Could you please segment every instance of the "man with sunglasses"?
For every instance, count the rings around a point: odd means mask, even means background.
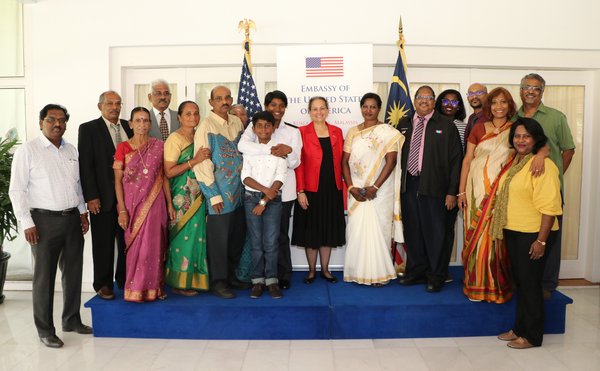
[[[79,165],[77,148],[63,139],[69,117],[66,108],[55,104],[48,104],[40,111],[39,124],[42,135],[20,146],[15,153],[12,164],[9,194],[16,216],[20,223],[27,241],[30,245],[35,262],[32,283],[32,296],[34,321],[41,342],[48,347],[59,348],[63,346],[63,342],[56,335],[53,319],[54,288],[58,265],[62,273],[62,282],[64,302],[61,319],[63,332],[76,332],[80,334],[92,334],[92,328],[82,323],[80,314],[84,240],[83,235],[88,232],[89,224],[79,174]]]
[[[467,125],[465,129],[465,137],[465,143],[472,129],[476,124],[483,123],[487,120],[483,115],[483,105],[487,98],[487,87],[480,83],[474,83],[469,86],[467,94],[466,93],[469,104],[473,109],[475,111],[470,115],[467,121]]]
[[[427,284],[426,291],[432,293],[439,292],[447,276],[448,263],[445,253],[445,235],[448,211],[456,207],[456,203],[462,162],[462,148],[458,129],[448,117],[442,115],[434,110],[435,95],[432,88],[425,85],[417,90],[414,101],[415,113],[402,119],[396,128],[406,137],[402,152],[402,177],[401,196],[402,218],[407,251],[407,264],[405,276],[398,281],[402,285]]]
[[[148,98],[152,105],[150,119],[151,117],[151,127],[149,132],[149,136],[165,141],[169,135],[180,127],[176,111],[169,109],[171,101],[172,94],[171,94],[168,82],[162,79],[158,79],[151,82],[151,90],[148,96]]]
[[[531,73],[522,78],[520,88],[520,96],[523,104],[516,113],[520,117],[534,118],[541,125],[548,140],[547,144],[550,150],[550,157],[558,167],[561,183],[561,193],[564,192],[563,174],[567,171],[575,151],[575,145],[565,116],[562,112],[544,105],[542,99],[545,88],[545,81],[539,74]],[[552,291],[557,289],[560,266],[562,223],[562,216],[558,217],[560,227],[557,238],[554,239],[555,243],[545,247],[548,250],[543,282],[544,298],[549,300]],[[544,173],[539,168],[531,171]]]

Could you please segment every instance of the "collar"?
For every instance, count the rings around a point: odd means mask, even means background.
[[[425,123],[426,123],[430,120],[433,115],[435,111],[436,110],[432,110],[430,113],[422,117],[426,118],[425,119]],[[418,118],[419,116],[417,112],[415,110],[415,113],[413,117],[413,122],[417,121],[418,123]]]
[[[102,118],[107,126],[107,127],[111,128],[109,127],[113,126],[117,124],[114,124],[107,119],[103,116],[102,117]],[[118,124],[120,125],[121,123],[119,119],[118,120]]]
[[[152,107],[152,111],[155,117],[157,117],[159,120],[160,118],[160,111],[154,107]],[[164,112],[165,119],[170,118],[170,111],[168,107]]]
[[[542,112],[540,113],[546,114],[548,111],[547,107],[542,103],[544,102],[540,102],[540,104],[537,109],[534,115],[538,113],[536,112]],[[524,115],[524,107],[523,105],[519,108],[518,112],[518,116],[523,117]]]
[[[228,114],[228,120],[225,120],[221,117],[215,113],[211,110],[209,114],[212,118],[214,120],[220,124],[225,126],[229,126],[232,122],[232,117],[236,117],[237,119],[237,116],[232,115]]]
[[[53,143],[42,133],[39,138],[40,142],[42,143],[43,147],[51,147],[49,146],[55,147]],[[61,143],[60,148],[63,148],[67,142],[65,142],[64,138],[61,138]]]

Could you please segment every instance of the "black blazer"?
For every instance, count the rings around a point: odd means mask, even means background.
[[[95,199],[99,198],[101,203],[101,210],[110,211],[116,203],[114,173],[112,167],[114,161],[115,147],[112,141],[111,136],[104,120],[101,116],[100,118],[84,123],[79,126],[78,143],[80,175],[84,198],[86,202]],[[129,139],[133,134],[128,122],[125,120],[119,120]]]
[[[418,193],[427,196],[442,197],[458,194],[462,161],[462,147],[458,130],[450,119],[438,113],[434,112],[426,127],[422,166]],[[407,173],[407,164],[411,141],[414,114],[402,119],[396,128],[406,137],[402,150],[402,193],[406,190],[405,180]]]

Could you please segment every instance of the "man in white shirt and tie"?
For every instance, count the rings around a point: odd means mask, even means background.
[[[172,94],[171,94],[168,82],[162,79],[158,79],[151,82],[151,90],[148,96],[148,98],[152,105],[151,116],[151,126],[149,135],[160,140],[165,141],[169,135],[180,127],[176,111],[169,109],[171,101]]]
[[[20,146],[15,153],[12,165],[9,194],[17,218],[21,224],[26,240],[30,244],[35,263],[32,284],[33,308],[34,320],[41,342],[48,347],[59,348],[63,346],[63,342],[57,337],[53,321],[53,303],[57,264],[62,272],[62,282],[64,301],[62,316],[62,332],[76,332],[82,334],[92,334],[92,328],[82,323],[80,314],[84,240],[83,235],[88,232],[89,224],[79,177],[79,165],[77,149],[62,139],[69,116],[66,109],[60,105],[48,104],[40,111],[39,122],[42,135]]]

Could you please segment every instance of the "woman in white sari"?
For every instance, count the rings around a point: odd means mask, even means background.
[[[343,176],[348,188],[348,223],[346,229],[346,238],[347,242],[344,269],[344,281],[376,286],[382,286],[397,276],[391,256],[392,239],[398,242],[403,242],[400,212],[400,158],[404,136],[397,130],[391,126],[378,121],[378,117],[382,103],[381,98],[373,93],[367,93],[362,98],[360,104],[364,122],[348,131],[344,144],[342,163]]]

